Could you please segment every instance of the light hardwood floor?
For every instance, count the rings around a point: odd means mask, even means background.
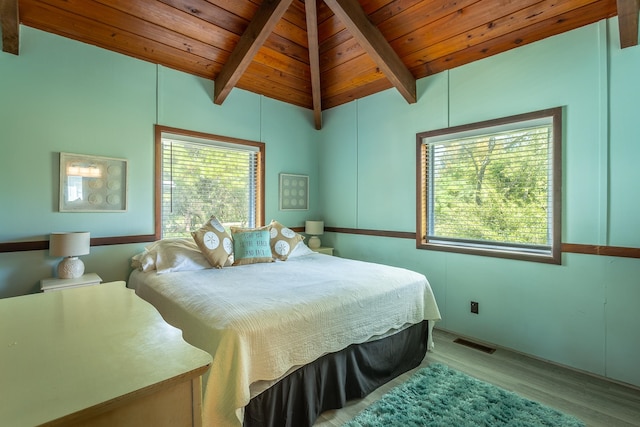
[[[640,389],[629,387],[608,381],[604,379],[548,363],[507,350],[497,349],[492,355],[452,342],[457,336],[437,329],[434,334],[435,350],[427,354],[423,362],[416,370],[424,367],[431,363],[442,363],[477,378],[514,392],[524,397],[547,405],[583,420],[588,427],[615,427],[640,426]],[[353,418],[361,411],[392,388],[407,380],[415,370],[412,370],[379,388],[364,399],[348,403],[346,407],[339,410],[324,412],[313,427],[336,427]]]

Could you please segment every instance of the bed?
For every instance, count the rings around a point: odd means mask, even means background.
[[[286,260],[213,269],[188,254],[188,261],[173,260],[170,264],[179,268],[166,268],[167,257],[156,256],[156,266],[143,265],[132,272],[128,284],[139,296],[155,306],[167,322],[181,329],[186,341],[210,353],[214,357],[211,369],[203,379],[203,410],[205,426],[310,426],[322,411],[343,406],[345,401],[364,396],[382,383],[418,365],[428,349],[432,348],[431,329],[440,316],[432,291],[424,275],[405,269],[317,254],[300,243]]]

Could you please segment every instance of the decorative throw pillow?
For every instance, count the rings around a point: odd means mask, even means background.
[[[193,238],[205,257],[213,267],[222,268],[233,251],[233,244],[231,238],[220,222],[215,216],[211,216],[208,222],[203,225],[199,230],[191,233]]]
[[[192,238],[176,238],[174,239],[166,239],[163,245],[158,245],[155,249],[157,253],[156,258],[156,269],[158,274],[181,271],[188,271],[212,268],[210,264]]]
[[[132,257],[131,266],[133,268],[145,272],[156,270],[156,261],[157,253],[154,251],[151,252],[146,250],[137,254]]]
[[[236,227],[231,227],[233,239],[234,253],[234,266],[257,263],[270,262],[274,261],[271,251],[270,242],[270,226],[266,226],[258,228],[251,229]]]
[[[308,255],[316,254],[316,252],[315,252],[309,248],[308,247],[304,242],[300,242],[292,250],[287,259],[291,259]]]
[[[272,219],[270,226],[271,226],[270,237],[270,244],[273,257],[285,261],[287,259],[298,243],[302,241],[304,237],[287,227]]]

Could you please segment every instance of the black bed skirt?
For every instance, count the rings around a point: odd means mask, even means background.
[[[252,399],[245,409],[244,427],[310,427],[324,410],[342,408],[347,401],[362,398],[381,385],[409,370],[418,366],[425,356],[427,349],[428,328],[427,320],[386,338],[357,345],[352,345],[339,352],[328,354],[290,374],[271,387]]]

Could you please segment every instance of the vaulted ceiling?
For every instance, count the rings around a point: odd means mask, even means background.
[[[19,24],[39,29],[215,81],[214,103],[221,104],[234,87],[313,110],[317,129],[321,127],[323,110],[393,87],[410,103],[416,101],[415,83],[417,79],[474,61],[551,36],[618,15],[622,48],[638,44],[638,15],[640,0],[250,0],[0,0],[3,51],[19,54]]]

